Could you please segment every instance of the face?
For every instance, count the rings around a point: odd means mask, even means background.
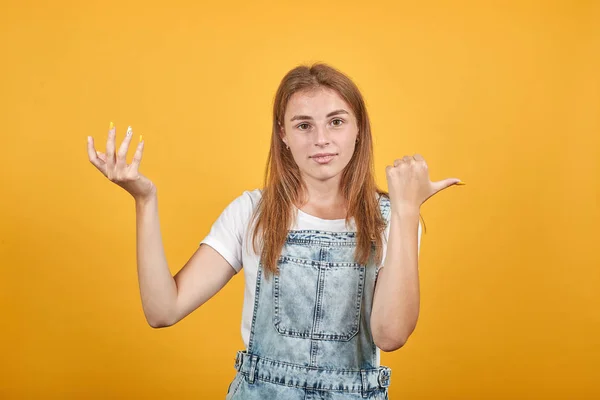
[[[334,90],[327,88],[321,88],[308,92],[297,92],[293,94],[288,103],[284,117],[284,125],[282,131],[282,140],[289,147],[293,157],[299,168],[302,176],[308,185],[313,181],[331,181],[339,184],[340,174],[349,162],[354,152],[358,131],[357,120],[350,107]]]

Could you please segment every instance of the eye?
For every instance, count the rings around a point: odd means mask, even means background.
[[[344,121],[342,119],[336,118],[338,119],[335,119],[331,122],[334,123],[335,121],[339,121],[341,123],[339,124],[332,124],[335,126],[341,126]]]
[[[302,128],[301,127],[305,125],[307,126],[310,124],[304,123],[300,124],[296,127],[299,128],[302,130],[306,130]]]

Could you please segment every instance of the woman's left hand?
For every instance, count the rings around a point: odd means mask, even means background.
[[[456,184],[463,184],[459,178],[450,178],[435,182],[431,182],[429,178],[428,167],[423,157],[416,153],[414,156],[405,156],[401,159],[396,159],[393,166],[386,166],[386,174],[390,199],[391,203],[402,209],[406,207],[418,210],[423,203],[432,196],[442,190]]]

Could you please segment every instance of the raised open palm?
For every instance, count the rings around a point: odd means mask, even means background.
[[[115,145],[116,129],[111,122],[109,129],[106,145],[106,153],[101,153],[95,149],[93,137],[88,136],[87,145],[88,156],[91,163],[105,176],[111,181],[124,189],[129,193],[137,200],[143,199],[148,197],[156,192],[156,188],[152,181],[139,172],[139,168],[143,153],[144,145],[144,141],[140,139],[135,152],[132,163],[128,165],[126,159],[129,147],[133,134],[131,127],[128,127],[126,135],[119,148],[118,152],[115,155],[116,143]]]

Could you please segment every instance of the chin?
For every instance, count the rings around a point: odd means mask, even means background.
[[[341,170],[339,171],[333,171],[335,172],[329,171],[322,171],[321,173],[313,174],[308,175],[312,178],[322,181],[326,181],[333,178],[337,177],[341,172]]]

